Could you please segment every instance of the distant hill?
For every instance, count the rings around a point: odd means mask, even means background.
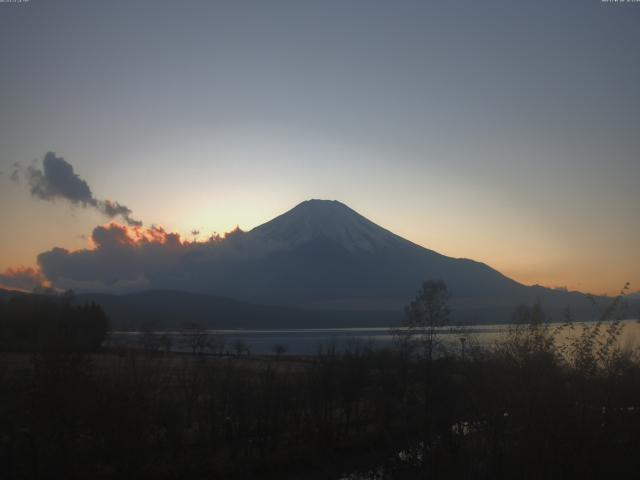
[[[169,329],[178,329],[191,324],[195,324],[204,328],[217,329],[329,328],[379,326],[385,327],[397,323],[401,317],[400,311],[391,316],[386,312],[320,311],[278,306],[252,304],[231,299],[196,293],[166,290],[151,290],[127,294],[118,294],[90,293],[74,295],[71,300],[77,304],[85,304],[93,302],[103,307],[111,322],[112,328],[125,330],[142,328]],[[5,301],[14,296],[33,295],[28,293],[0,288],[0,301]]]
[[[0,288],[0,299],[6,299],[13,296],[20,295],[25,295],[26,293],[24,292],[15,290],[11,290]]]
[[[211,329],[228,329],[245,328],[258,329],[281,328],[320,328],[358,326],[387,326],[398,321],[401,314],[391,316],[377,312],[347,312],[307,310],[289,307],[259,305],[203,294],[166,290],[158,290],[119,295],[103,294],[83,294],[76,296],[75,301],[79,303],[94,302],[101,305],[111,320],[113,329],[125,329],[147,327],[162,329],[180,328],[187,324],[194,324]]]
[[[126,330],[145,328],[162,329],[179,329],[191,323],[209,329],[278,329],[369,327],[386,327],[397,325],[402,319],[402,310],[393,311],[385,310],[352,310],[308,309],[292,307],[255,304],[204,294],[167,290],[153,290],[126,294],[78,294],[72,300],[78,304],[94,302],[102,306],[111,321],[112,328]],[[474,323],[477,318],[497,318],[501,316],[508,321],[512,310],[510,306],[499,307],[486,306],[482,308],[458,305],[456,315],[453,316],[453,322]],[[32,295],[24,292],[0,289],[0,302],[14,296]],[[640,311],[640,302],[630,297],[630,302],[635,311]],[[594,311],[589,310],[589,316]]]

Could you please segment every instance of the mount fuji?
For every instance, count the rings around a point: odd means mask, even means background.
[[[460,320],[479,322],[507,322],[514,307],[520,303],[542,302],[544,307],[558,314],[569,306],[575,311],[583,311],[591,306],[584,294],[522,285],[485,264],[468,259],[448,257],[413,243],[377,225],[338,201],[308,200],[270,221],[247,232],[239,232],[222,241],[220,245],[210,251],[197,251],[186,254],[183,261],[191,281],[186,290],[228,297],[253,303],[299,307],[306,309],[398,314],[415,294],[423,281],[430,279],[444,279],[450,291],[454,317]],[[185,289],[185,284],[166,283],[157,285],[161,288]]]
[[[201,242],[145,242],[133,244],[109,238],[103,226],[94,239],[99,248],[71,252],[57,248],[39,255],[39,265],[56,287],[60,279],[83,280],[92,278],[100,293],[83,288],[80,300],[94,300],[103,305],[116,324],[127,326],[143,321],[152,321],[171,328],[186,321],[202,323],[210,327],[245,328],[352,326],[387,326],[401,320],[404,308],[426,280],[442,280],[448,285],[453,323],[502,323],[510,321],[513,310],[518,304],[539,302],[554,320],[561,320],[568,306],[578,320],[591,320],[596,313],[588,296],[582,293],[520,284],[487,265],[470,259],[449,257],[411,242],[379,226],[338,201],[308,200],[266,223],[246,232],[238,229],[222,238]],[[115,295],[119,281],[141,279],[127,294]]]

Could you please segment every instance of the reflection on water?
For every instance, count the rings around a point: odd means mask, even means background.
[[[273,354],[276,346],[282,347],[287,354],[301,355],[317,353],[320,346],[335,345],[338,352],[354,341],[364,342],[374,348],[384,348],[390,346],[393,341],[393,336],[388,328],[341,328],[335,329],[232,330],[173,331],[143,332],[113,332],[109,341],[112,346],[140,346],[145,341],[156,342],[156,347],[162,349],[165,344],[173,351],[193,352],[195,346],[205,353],[214,352],[227,352],[234,353],[240,342],[253,354]],[[453,348],[460,348],[460,337],[468,338],[467,343],[483,346],[491,345],[508,329],[510,325],[477,325],[464,327],[464,334],[457,328],[441,328],[441,341]],[[640,345],[640,323],[636,320],[624,320],[619,344],[625,348]],[[558,335],[559,342],[566,338],[570,333],[565,330]],[[577,325],[572,335],[577,335],[581,325]]]

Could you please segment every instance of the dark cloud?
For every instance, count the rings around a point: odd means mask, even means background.
[[[76,282],[97,282],[110,286],[123,281],[131,282],[145,276],[154,278],[169,275],[171,271],[178,271],[182,255],[196,247],[195,243],[183,242],[178,234],[167,232],[160,227],[141,228],[113,223],[108,225],[95,227],[90,238],[95,248],[72,251],[61,248],[55,248],[38,256],[38,263],[45,276],[59,284],[68,280]]]
[[[27,167],[27,176],[31,191],[31,194],[44,200],[65,199],[75,204],[89,205],[96,206],[97,202],[94,197],[88,184],[75,173],[73,167],[61,157],[57,157],[54,152],[47,152],[43,160],[43,171],[33,166]]]
[[[18,163],[14,164],[14,169],[11,176],[12,180],[20,184],[21,175],[25,177],[29,186],[32,195],[46,201],[53,201],[59,199],[65,200],[75,205],[80,205],[84,207],[93,207],[109,218],[122,217],[129,226],[141,226],[142,222],[133,218],[131,209],[113,200],[100,200],[95,198],[87,182],[74,172],[73,166],[63,158],[58,156],[53,152],[47,152],[44,157],[41,170],[36,164],[24,168]]]
[[[122,226],[117,224],[111,224],[107,226],[99,226],[94,229],[92,235],[92,240],[98,249],[110,249],[118,247],[131,246],[135,246],[135,240],[129,234],[129,230],[126,226]]]
[[[133,219],[131,216],[132,211],[127,206],[119,204],[118,202],[109,200],[105,200],[98,203],[98,207],[100,211],[110,218],[121,216],[126,222],[130,226],[142,226],[142,222],[138,220]]]
[[[29,267],[21,267],[9,268],[0,274],[0,286],[11,289],[16,289],[26,291],[31,291],[38,288],[51,286],[40,270]]]
[[[117,291],[119,286],[143,284],[147,287],[195,290],[206,290],[209,276],[221,272],[220,268],[232,260],[250,260],[267,254],[282,246],[266,243],[263,239],[249,235],[238,228],[222,236],[217,235],[203,241],[190,241],[182,239],[180,235],[156,226],[146,228],[112,223],[94,228],[91,237],[92,248],[73,251],[57,247],[38,256],[38,264],[43,274],[56,288],[95,291],[104,286]]]

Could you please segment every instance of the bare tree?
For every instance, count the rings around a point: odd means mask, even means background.
[[[278,359],[287,352],[287,348],[285,345],[281,344],[277,344],[273,345],[272,350],[276,357],[276,359]]]
[[[188,344],[191,349],[193,354],[202,354],[207,346],[207,334],[205,330],[199,325],[195,323],[189,323],[185,325],[185,329],[184,334],[186,338]]]
[[[224,349],[226,344],[226,341],[224,337],[221,333],[213,333],[208,336],[207,343],[207,347],[209,351],[215,355],[221,355],[224,353]]]
[[[235,351],[237,356],[241,356],[244,352],[245,353],[250,356],[250,349],[248,345],[244,339],[240,338],[236,339],[233,345]]]
[[[430,280],[424,282],[416,297],[406,308],[406,320],[404,325],[409,338],[420,347],[421,355],[430,362],[433,358],[435,348],[439,345],[438,339],[441,328],[448,324],[450,310],[448,306],[449,293],[446,284],[441,280]]]
[[[433,366],[435,349],[440,345],[438,338],[440,334],[440,330],[449,323],[449,316],[450,310],[448,305],[449,293],[443,280],[429,280],[424,282],[414,300],[410,302],[406,309],[405,331],[406,343],[417,347],[420,362],[422,403],[424,410],[423,426],[422,459],[423,468],[425,473],[430,472],[430,476],[435,476],[435,461],[433,455],[432,443],[436,412],[435,413],[433,388],[434,372]]]

